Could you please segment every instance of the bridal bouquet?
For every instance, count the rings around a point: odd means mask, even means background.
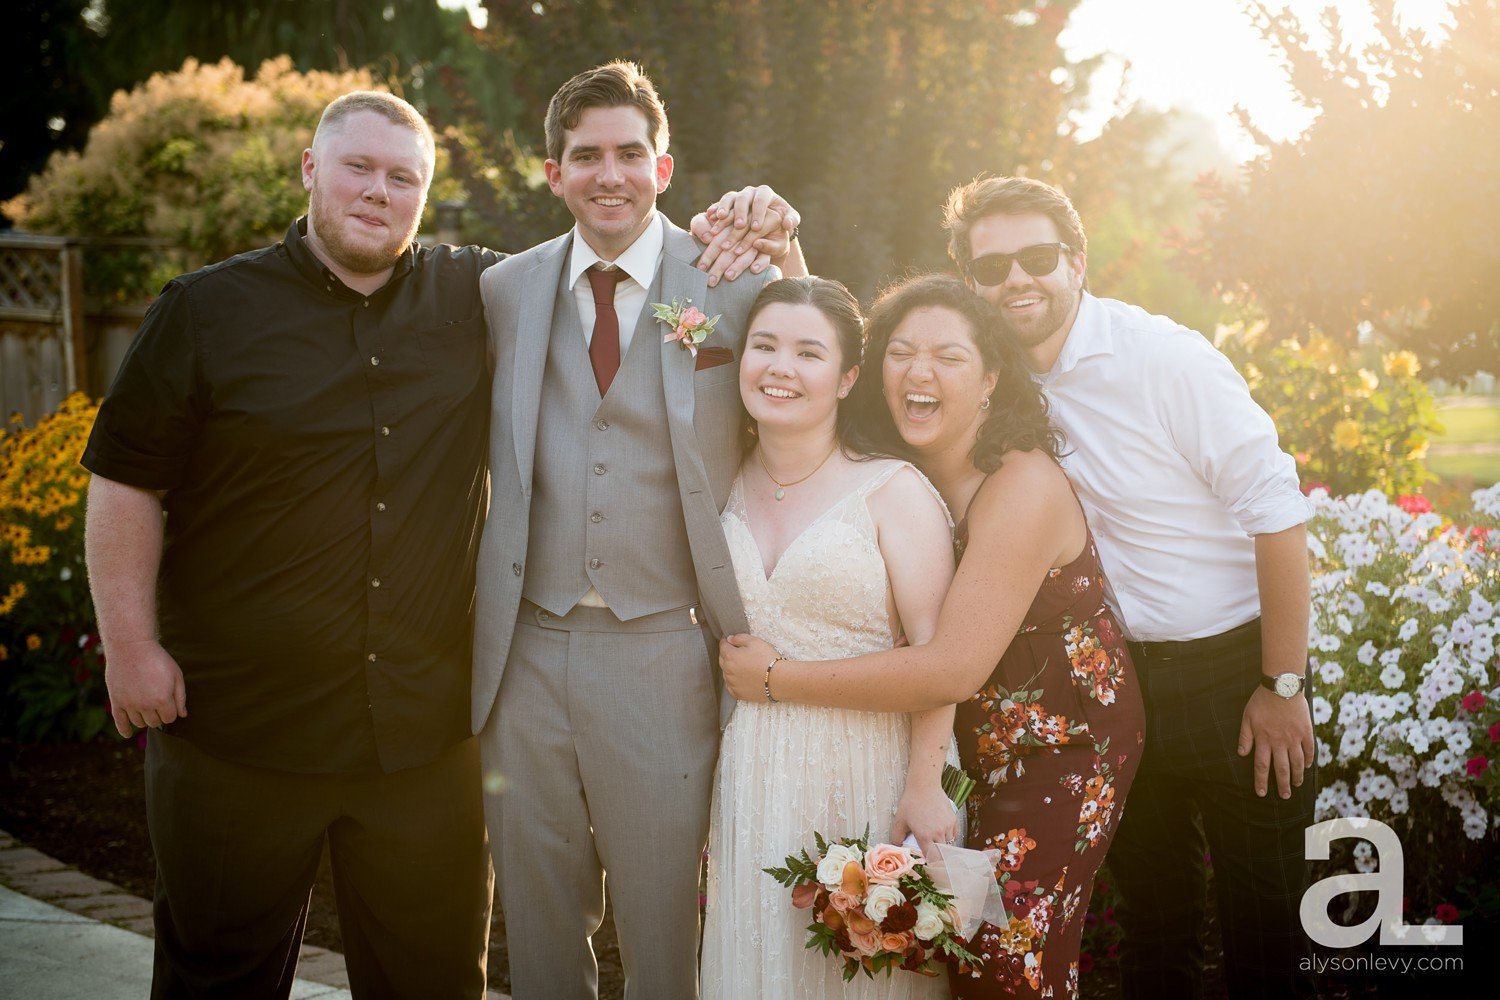
[[[806,946],[842,960],[844,981],[850,981],[862,970],[867,977],[897,969],[939,976],[943,956],[977,967],[982,961],[965,947],[965,939],[985,920],[1004,925],[1003,900],[994,877],[994,863],[987,853],[938,844],[930,861],[909,845],[871,844],[868,827],[863,835],[830,841],[815,831],[816,857],[805,850],[786,858],[785,867],[763,869],[791,891],[792,906],[813,911]],[[950,776],[945,773],[944,787],[960,806],[973,782],[957,771],[961,792],[955,796]]]

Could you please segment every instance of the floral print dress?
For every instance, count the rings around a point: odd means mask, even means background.
[[[961,998],[1024,997],[1077,998],[1081,936],[1094,880],[1111,840],[1144,743],[1144,708],[1124,637],[1114,614],[1104,605],[1104,583],[1091,533],[1082,553],[1068,565],[1050,570],[1010,646],[982,689],[957,707],[955,730],[964,767],[978,784],[970,800],[967,847],[998,850],[996,877],[1002,884],[1009,926],[982,925],[969,944],[984,960],[982,967],[952,969],[953,996]],[[967,539],[967,520],[958,529],[960,558]]]

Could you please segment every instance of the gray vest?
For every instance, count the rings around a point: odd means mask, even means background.
[[[583,336],[582,325],[565,267],[555,301],[540,403],[524,597],[556,615],[573,609],[591,584],[621,620],[697,603],[697,589],[671,446],[662,377],[662,336],[649,304],[662,299],[660,269],[649,291],[627,353],[605,399],[601,401]]]

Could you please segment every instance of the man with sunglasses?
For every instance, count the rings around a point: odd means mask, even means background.
[[[945,208],[950,253],[971,288],[998,308],[1006,329],[1023,347],[1070,447],[1062,462],[1079,495],[1112,585],[1108,598],[1124,624],[1148,711],[1146,749],[1107,862],[1122,893],[1124,995],[1128,997],[1202,997],[1207,857],[1212,859],[1230,996],[1311,996],[1311,979],[1301,968],[1310,946],[1297,914],[1308,880],[1303,830],[1314,821],[1315,755],[1311,714],[1303,688],[1310,599],[1305,528],[1312,507],[1299,490],[1294,460],[1278,448],[1276,429],[1229,361],[1198,333],[1122,302],[1094,297],[1086,289],[1086,235],[1069,198],[1052,186],[1022,177],[986,177],[954,190]]]

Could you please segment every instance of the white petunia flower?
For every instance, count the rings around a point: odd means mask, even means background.
[[[1384,669],[1380,675],[1380,681],[1386,687],[1393,690],[1399,688],[1405,683],[1406,677],[1405,673],[1397,666],[1392,665]]]

